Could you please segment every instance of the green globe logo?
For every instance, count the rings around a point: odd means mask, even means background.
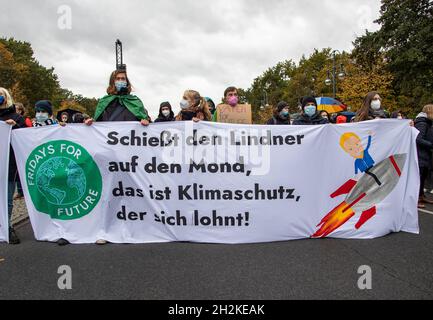
[[[83,196],[86,189],[86,178],[84,172],[76,162],[70,159],[63,157],[56,157],[46,161],[42,164],[37,172],[36,177],[37,186],[39,190],[45,197],[48,202],[55,205],[69,205],[78,201]],[[66,177],[66,184],[64,184],[63,178]]]
[[[98,167],[91,156],[84,148],[77,144],[70,141],[62,140],[58,140],[43,144],[34,149],[27,159],[26,166],[26,181],[33,204],[38,211],[48,214],[54,219],[69,220],[80,218],[90,213],[99,202],[102,190],[102,178]]]

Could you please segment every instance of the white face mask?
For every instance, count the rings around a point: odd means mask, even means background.
[[[183,99],[182,99],[180,103],[181,110],[182,109],[187,109],[189,106],[189,102],[187,100]]]
[[[37,122],[42,123],[49,119],[49,114],[44,112],[37,112],[36,114],[36,118]]]
[[[164,117],[168,117],[170,114],[170,110],[164,110],[163,109],[162,114]]]
[[[381,107],[381,101],[379,100],[373,100],[371,103],[371,108],[376,111],[380,109]]]

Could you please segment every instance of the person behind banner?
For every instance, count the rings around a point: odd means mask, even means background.
[[[72,115],[72,123],[81,123],[81,124],[85,122],[85,115],[82,113],[79,112]]]
[[[224,103],[222,103],[217,106],[212,118],[213,122],[225,123],[246,124],[252,124],[252,116],[251,105],[247,104],[239,104],[238,88],[232,86],[227,88],[224,92],[224,97],[223,99]]]
[[[53,116],[53,108],[51,102],[47,100],[41,100],[36,102],[35,107],[35,118],[33,122],[33,127],[41,127],[50,125],[54,125],[58,124],[58,122]]]
[[[340,116],[337,116],[336,120],[336,124],[342,124],[347,123],[347,117],[343,115],[338,115]]]
[[[168,102],[163,102],[161,104],[160,103],[159,114],[156,120],[155,119],[155,123],[162,122],[166,122],[175,121],[174,113],[172,110],[171,104]]]
[[[53,110],[52,103],[47,100],[41,100],[36,102],[35,107],[35,119],[33,122],[33,126],[38,128],[47,126],[61,124],[59,125],[63,126],[67,125],[64,122],[60,123],[53,117]],[[69,244],[69,243],[66,239],[60,238],[56,243],[61,246]]]
[[[22,103],[17,102],[13,103],[15,104],[16,112],[24,118],[25,122],[25,127],[31,127],[33,126],[32,122],[30,118],[26,117],[26,109]],[[20,199],[24,197],[24,195],[19,175],[17,172],[17,178],[16,187],[17,193],[14,197],[13,199],[16,200]]]
[[[302,98],[301,105],[302,109],[302,113],[293,123],[293,125],[317,125],[326,124],[330,122],[321,116],[317,109],[317,102],[315,98],[311,96],[306,97]]]
[[[273,113],[273,117],[267,121],[266,125],[290,125],[290,119],[289,106],[287,102],[281,101],[275,106]]]
[[[13,208],[13,197],[17,180],[18,173],[16,161],[14,152],[11,146],[10,149],[9,163],[8,174],[8,183],[7,188],[8,198],[8,208],[9,230],[9,244],[19,244],[20,240],[16,233],[11,221]],[[12,129],[25,128],[25,120],[21,115],[17,113],[12,97],[6,89],[0,87],[0,120],[4,121],[8,124],[12,126]]]
[[[150,125],[148,113],[140,99],[136,96],[131,94],[132,86],[125,70],[114,70],[110,76],[109,83],[107,90],[107,95],[100,99],[97,105],[94,117],[85,121],[86,125],[91,125],[96,120],[97,122],[102,121],[138,121],[145,126]]]
[[[142,102],[137,96],[131,94],[132,86],[125,70],[116,70],[111,73],[107,90],[106,89],[107,95],[101,98],[96,107],[94,118],[89,118],[83,122],[87,125],[91,125],[94,121],[94,119],[98,122],[107,121],[105,122],[116,121],[139,121],[144,126],[148,126],[150,123],[149,115]],[[95,244],[103,245],[107,243],[107,241],[103,239],[98,239]]]
[[[66,112],[62,112],[61,117],[61,121],[64,123],[69,123],[69,114]]]
[[[191,120],[195,122],[204,121],[211,121],[212,117],[207,103],[205,99],[200,95],[200,93],[194,90],[186,90],[180,103],[181,110],[176,117],[176,121],[189,121]]]
[[[32,120],[28,117],[26,115],[27,111],[23,104],[18,102],[15,102],[16,112],[22,116],[25,120],[25,126],[28,127],[32,127],[33,125]]]
[[[331,119],[329,113],[325,110],[321,110],[320,113],[321,117],[327,120],[329,124],[330,122],[331,124]]]
[[[415,127],[419,132],[416,140],[417,144],[418,162],[420,174],[420,188],[419,193],[418,208],[425,208],[425,203],[432,204],[433,202],[426,198],[424,191],[425,181],[429,173],[432,169],[433,165],[432,164],[433,159],[432,155],[433,145],[433,130],[432,126],[433,122],[433,104],[425,105],[421,113],[419,113],[415,120]]]
[[[396,119],[400,120],[407,119],[407,118],[401,110],[397,110],[399,111],[395,111],[391,113],[390,118],[392,119]]]
[[[214,102],[211,98],[207,97],[205,97],[206,102],[208,103],[209,109],[209,110],[212,115],[213,116],[216,110],[216,107]]]
[[[355,122],[359,122],[377,119],[381,119],[388,118],[388,114],[387,114],[382,107],[382,99],[377,92],[369,92],[364,99],[363,104],[357,112],[355,116]]]

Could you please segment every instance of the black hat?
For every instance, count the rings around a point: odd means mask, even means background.
[[[315,98],[311,96],[307,96],[302,98],[302,109],[304,109],[307,104],[310,103],[314,103],[314,104],[317,108],[317,102]]]
[[[172,109],[171,104],[168,102],[162,102],[160,105],[160,109],[163,109],[161,108],[166,107],[170,108],[170,110]]]
[[[280,101],[276,106],[276,107],[279,113],[280,112],[283,111],[281,110],[289,106],[287,102],[283,101]]]
[[[35,106],[35,110],[38,111],[43,111],[47,112],[50,116],[53,114],[53,110],[51,102],[47,100],[41,100],[37,102],[36,102]]]

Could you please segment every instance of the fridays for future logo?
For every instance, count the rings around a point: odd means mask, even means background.
[[[79,219],[90,213],[96,206],[100,200],[102,189],[102,179],[100,171],[97,165],[89,153],[81,146],[73,142],[65,140],[57,140],[40,145],[33,150],[26,161],[26,180],[31,199],[36,209],[40,212],[50,215],[52,219],[69,220]]]

